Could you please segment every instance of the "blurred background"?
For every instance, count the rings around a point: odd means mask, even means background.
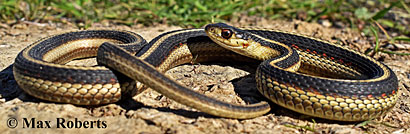
[[[71,23],[76,25],[80,28],[86,29],[95,22],[125,25],[133,25],[150,26],[158,24],[166,24],[179,26],[187,28],[196,27],[200,27],[208,23],[215,22],[235,22],[244,18],[249,18],[254,19],[261,18],[271,20],[287,20],[285,21],[299,20],[321,24],[326,27],[343,28],[351,28],[360,32],[365,36],[375,36],[376,39],[382,38],[385,42],[393,44],[398,41],[402,41],[409,42],[410,30],[409,26],[410,20],[410,0],[373,0],[369,1],[365,0],[308,0],[304,1],[294,0],[256,0],[250,1],[228,0],[154,0],[150,1],[146,0],[2,0],[0,3],[0,27],[8,27],[20,22],[41,23]],[[407,55],[410,53],[396,53],[402,55]]]

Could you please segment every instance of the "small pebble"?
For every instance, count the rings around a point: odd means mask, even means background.
[[[326,27],[331,27],[332,25],[329,20],[322,20],[324,21],[320,21],[319,23]]]
[[[0,48],[8,48],[12,46],[8,44],[3,43],[5,44],[0,44]]]

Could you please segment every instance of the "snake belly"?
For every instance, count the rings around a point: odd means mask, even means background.
[[[142,92],[146,87],[150,87],[167,97],[180,103],[194,108],[212,115],[230,118],[251,118],[260,116],[270,110],[270,106],[265,102],[248,105],[237,105],[226,103],[198,93],[184,86],[164,75],[165,71],[178,65],[188,63],[194,60],[196,62],[219,61],[233,61],[250,62],[254,60],[234,53],[219,46],[212,42],[206,35],[203,29],[184,29],[168,32],[160,35],[148,43],[140,36],[132,32],[111,30],[97,30],[73,32],[63,34],[45,38],[38,41],[29,46],[18,55],[14,64],[13,71],[17,82],[22,89],[29,94],[38,98],[55,102],[70,103],[80,105],[98,105],[116,102],[126,95],[128,97]],[[97,55],[98,66],[90,67],[61,65],[77,58],[93,57]],[[99,65],[105,65],[109,67],[101,66]]]
[[[233,27],[223,23],[208,24],[205,29],[209,37],[223,47],[243,55],[263,61],[257,69],[256,75],[257,87],[261,94],[268,98],[275,103],[281,106],[303,114],[327,119],[345,121],[360,121],[375,118],[386,114],[395,104],[398,98],[398,81],[396,76],[392,70],[385,65],[364,54],[318,39],[297,34],[267,29],[239,28]]]

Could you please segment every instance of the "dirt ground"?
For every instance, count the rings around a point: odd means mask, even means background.
[[[360,122],[344,122],[332,121],[305,116],[273,104],[272,111],[261,117],[246,120],[228,119],[211,116],[177,103],[150,89],[133,98],[118,103],[94,107],[86,107],[67,104],[58,104],[36,99],[23,92],[17,85],[12,75],[10,67],[13,63],[16,56],[22,49],[40,38],[65,32],[76,30],[75,24],[42,24],[22,22],[11,26],[0,23],[0,132],[11,133],[36,133],[53,132],[88,133],[92,132],[105,133],[119,132],[132,133],[193,133],[197,134],[206,133],[343,133],[410,133],[410,56],[395,56],[384,54],[376,54],[375,58],[388,65],[395,72],[399,79],[400,97],[395,107],[386,115],[364,124]],[[215,64],[197,65],[185,65],[169,70],[167,74],[196,91],[223,101],[245,105],[245,101],[260,101],[264,99],[256,89],[254,75],[255,67],[250,65],[232,65],[221,63]],[[237,26],[253,26],[277,29],[299,33],[338,43],[362,52],[370,48],[372,40],[364,37],[356,31],[348,29],[336,29],[325,27],[319,24],[296,21],[291,22],[283,21],[277,21],[269,22],[265,20],[256,19],[256,21],[238,20],[233,24]],[[104,23],[92,25],[91,29],[119,29],[133,31],[140,34],[148,41],[161,33],[180,28],[175,26],[159,25],[152,27],[144,27],[140,25],[130,27]],[[69,122],[82,121],[99,122],[103,128],[56,128],[56,119],[63,119]],[[36,121],[50,121],[51,128],[23,128],[24,118],[30,121],[33,117]],[[12,118],[16,118],[19,124],[14,129],[8,127]],[[89,59],[78,63],[89,65],[95,64],[95,59]]]

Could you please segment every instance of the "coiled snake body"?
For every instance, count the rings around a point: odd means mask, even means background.
[[[180,103],[194,108],[212,115],[230,118],[251,118],[263,115],[271,109],[267,102],[248,105],[236,105],[220,101],[195,92],[171,79],[163,74],[168,69],[194,60],[198,62],[213,61],[251,61],[251,58],[263,61],[257,70],[256,78],[259,91],[266,97],[278,104],[289,109],[305,114],[328,119],[350,121],[367,120],[384,114],[397,102],[397,79],[393,72],[386,66],[362,54],[321,40],[290,33],[268,30],[242,29],[235,28],[221,23],[208,25],[205,29],[185,29],[168,32],[160,35],[148,43],[140,36],[132,32],[111,30],[94,30],[71,32],[42,39],[25,48],[16,58],[13,69],[15,78],[21,88],[29,94],[35,97],[51,101],[84,105],[96,105],[116,102],[122,97],[131,96],[139,93],[149,87],[168,97]],[[74,59],[96,56],[100,66],[89,67],[62,65]],[[217,43],[212,42],[209,38]]]

